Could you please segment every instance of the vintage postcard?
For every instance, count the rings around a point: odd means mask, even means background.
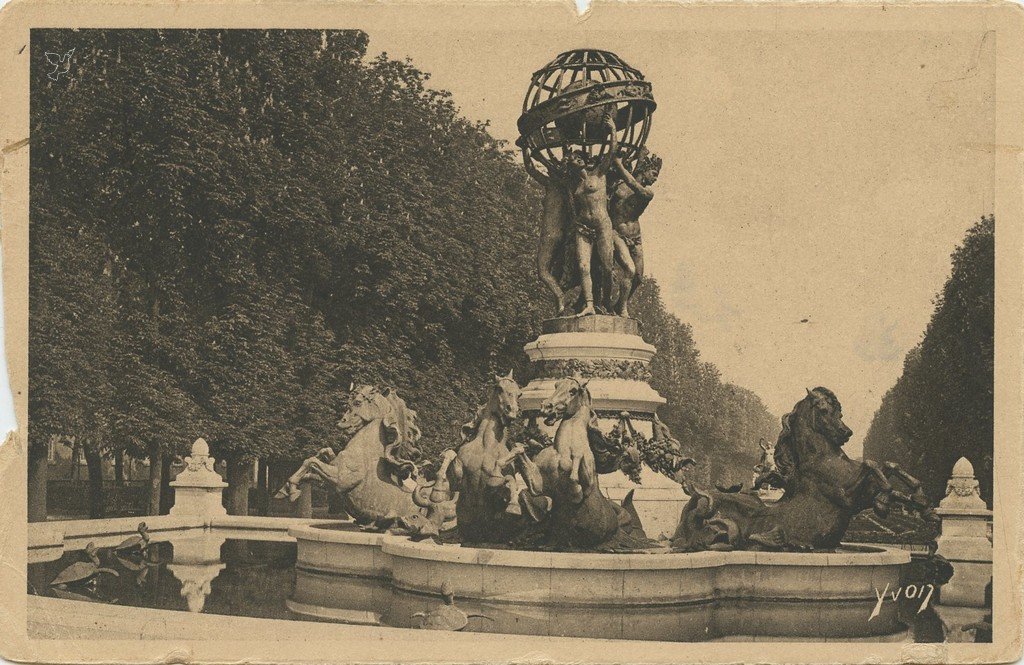
[[[0,450],[3,496],[1,656],[15,662],[483,663],[1014,662],[1021,654],[1021,521],[1024,70],[1024,9],[1011,3],[777,5],[598,2],[581,15],[572,3],[15,2],[0,11],[4,340],[17,426]]]

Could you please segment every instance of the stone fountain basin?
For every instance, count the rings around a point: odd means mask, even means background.
[[[650,620],[664,613],[664,620],[703,632],[712,623],[721,636],[760,633],[804,635],[810,638],[863,638],[893,634],[900,629],[892,604],[887,604],[880,617],[867,621],[881,589],[899,587],[902,567],[911,561],[909,551],[848,545],[833,553],[738,552],[701,552],[587,553],[523,551],[439,545],[429,540],[414,542],[403,536],[363,533],[343,525],[314,524],[288,529],[297,542],[296,588],[288,607],[300,614],[351,621],[370,605],[381,609],[366,622],[404,625],[399,616],[436,604],[441,583],[449,580],[459,604],[495,616],[506,612],[517,617],[498,627],[485,622],[479,629],[513,633],[525,628],[525,619],[540,611],[550,629],[552,613],[568,616],[579,611],[591,612],[596,625],[609,626],[608,619],[639,611]],[[696,633],[688,639],[703,639]],[[785,625],[770,627],[771,621]]]

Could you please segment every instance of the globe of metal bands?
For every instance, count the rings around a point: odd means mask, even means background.
[[[581,149],[593,156],[606,154],[610,146],[610,137],[606,121],[609,116],[614,119],[620,159],[630,163],[638,157],[650,131],[651,117],[656,107],[651,86],[641,72],[631,67],[613,52],[595,49],[577,49],[560,54],[544,67],[534,73],[524,100],[523,111],[518,121],[520,137],[516,143],[526,151],[526,157],[550,170],[562,162],[566,149]]]

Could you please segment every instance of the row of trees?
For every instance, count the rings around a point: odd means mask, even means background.
[[[701,360],[693,338],[691,328],[665,309],[657,282],[648,278],[637,292],[630,304],[632,312],[642,323],[644,337],[658,349],[652,363],[652,385],[668,402],[657,412],[681,444],[686,454],[696,459],[698,463],[686,475],[696,483],[709,487],[715,483],[730,484],[750,481],[752,468],[760,458],[759,438],[775,442],[781,428],[779,418],[771,414],[758,395],[745,388],[722,382],[719,370],[711,363]]]
[[[947,479],[955,462],[962,456],[971,460],[979,479],[982,497],[989,502],[992,496],[995,255],[994,216],[982,217],[968,232],[962,244],[953,252],[951,275],[936,299],[934,313],[920,343],[906,355],[902,376],[884,397],[865,438],[864,457],[897,462],[922,481],[930,498],[936,502],[943,497]]]
[[[526,367],[522,349],[549,308],[531,272],[539,197],[503,143],[458,115],[448,93],[426,88],[427,75],[408,62],[366,57],[368,36],[360,31],[44,30],[33,35],[30,245],[30,515],[45,516],[46,446],[54,437],[83,446],[94,486],[90,514],[102,513],[100,469],[103,456],[150,459],[150,512],[158,512],[170,460],[201,434],[227,463],[233,511],[246,511],[247,471],[253,459],[294,462],[332,441],[345,390],[352,381],[394,386],[421,413],[426,449],[448,446],[489,374]],[[642,292],[638,310],[660,352],[654,369],[656,387],[670,399],[665,419],[694,451],[753,448],[770,418],[755,396],[721,384],[713,367],[699,361],[689,329],[665,311],[652,282]],[[45,54],[75,47],[69,76],[48,80]]]

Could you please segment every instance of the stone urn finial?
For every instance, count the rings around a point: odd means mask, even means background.
[[[191,455],[194,457],[209,457],[209,447],[206,441],[201,437],[196,439],[191,448]]]
[[[192,444],[190,456],[186,457],[184,461],[187,467],[186,472],[197,473],[215,473],[214,469],[215,459],[209,456],[209,447],[206,441],[201,437]]]
[[[946,496],[940,503],[941,508],[971,509],[976,508],[985,509],[986,505],[980,496],[979,482],[976,478],[973,466],[966,457],[961,457],[953,466],[951,476],[947,482]]]
[[[965,457],[961,457],[954,465],[952,470],[951,477],[954,478],[975,478],[974,469],[970,461]]]
[[[935,512],[942,517],[941,533],[937,540],[937,553],[947,559],[953,566],[953,577],[942,587],[941,604],[954,606],[979,607],[985,606],[984,589],[992,574],[992,544],[991,525],[992,513],[980,497],[979,482],[976,478],[973,466],[968,459],[961,457],[955,464],[947,484],[946,495]]]

